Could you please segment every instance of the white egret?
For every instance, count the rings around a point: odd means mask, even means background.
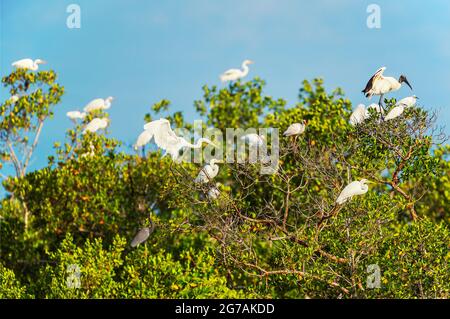
[[[336,201],[337,204],[342,204],[354,197],[352,196],[365,194],[368,190],[368,185],[365,184],[370,183],[372,183],[366,179],[362,179],[359,181],[354,181],[347,185],[341,192]]]
[[[39,67],[38,65],[40,64],[44,64],[47,62],[46,61],[39,59],[34,60],[27,58],[26,59],[22,59],[14,62],[13,61],[12,66],[18,69],[28,69],[33,71],[37,71]]]
[[[378,113],[384,114],[384,110],[376,103],[374,103],[370,104],[367,108],[367,110],[372,109],[373,109]]]
[[[409,107],[414,106],[419,98],[417,96],[413,95],[402,99],[398,101],[397,101],[396,105],[404,105],[405,107]]]
[[[84,107],[84,111],[87,112],[91,112],[97,110],[105,110],[110,108],[111,106],[111,104],[114,99],[112,96],[110,96],[105,99],[99,98],[98,98],[91,101]]]
[[[253,64],[254,62],[250,60],[245,60],[242,64],[242,70],[240,69],[230,69],[226,71],[222,74],[220,75],[220,79],[222,82],[233,81],[237,80],[244,77],[248,74],[249,70],[248,65]]]
[[[78,119],[84,119],[86,115],[86,113],[85,112],[75,111],[70,111],[66,113],[66,116],[70,119],[75,122]]]
[[[208,198],[213,200],[217,199],[220,195],[220,192],[218,188],[219,183],[217,183],[216,186],[212,187],[209,189],[207,194]]]
[[[19,100],[19,96],[17,95],[13,95],[7,100],[11,103],[15,103]]]
[[[296,136],[302,134],[305,130],[307,122],[306,120],[303,120],[302,123],[295,123],[291,124],[283,134],[283,136]]]
[[[86,126],[82,133],[82,134],[86,134],[86,132],[91,132],[93,133],[99,130],[100,129],[104,129],[108,126],[109,120],[108,118],[95,118],[89,122]]]
[[[378,104],[382,107],[382,101],[384,94],[395,91],[399,90],[402,85],[402,83],[406,83],[412,91],[412,88],[406,77],[403,75],[400,76],[398,80],[392,77],[387,77],[383,76],[383,72],[385,71],[386,67],[381,67],[383,68],[378,69],[374,75],[370,78],[365,88],[362,92],[370,99],[374,95],[379,95],[380,99]]]
[[[156,145],[165,151],[164,157],[168,154],[171,155],[172,159],[175,160],[179,157],[179,152],[185,148],[201,148],[203,142],[210,144],[214,146],[216,145],[206,138],[201,138],[197,140],[196,144],[192,144],[183,138],[176,135],[174,131],[171,128],[170,123],[167,119],[161,118],[161,119],[150,122],[144,125],[144,130],[148,130],[150,132],[151,138],[153,138]]]
[[[359,104],[352,113],[350,117],[350,124],[353,126],[355,126],[362,123],[369,117],[369,113],[366,109],[364,104]]]
[[[219,171],[219,166],[215,163],[220,163],[221,161],[217,159],[211,159],[210,162],[203,167],[194,181],[197,183],[206,183],[213,179],[215,177],[216,177]]]
[[[241,140],[247,142],[248,142],[249,146],[263,146],[265,141],[265,137],[263,135],[259,135],[255,133],[251,133],[249,134],[248,134],[241,136]]]
[[[143,146],[147,144],[151,140],[153,136],[153,132],[150,130],[144,130],[138,137],[136,142],[134,146],[134,149],[137,150],[138,148]]]

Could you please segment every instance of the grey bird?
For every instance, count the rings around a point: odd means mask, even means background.
[[[155,226],[153,223],[154,222],[150,222],[150,226],[149,227],[145,227],[139,230],[133,239],[130,245],[132,246],[130,247],[135,247],[143,243],[148,239],[150,235],[154,230]]]

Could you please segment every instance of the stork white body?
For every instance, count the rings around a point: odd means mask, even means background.
[[[176,135],[174,131],[171,128],[170,123],[167,119],[161,118],[161,119],[150,122],[144,125],[144,129],[150,132],[146,139],[150,135],[150,140],[153,138],[156,145],[160,148],[166,152],[163,156],[170,154],[173,160],[179,159],[179,153],[182,149],[187,148],[201,148],[203,142],[214,145],[209,139],[205,138],[200,138],[196,144],[192,144],[187,141],[183,138]]]
[[[369,181],[365,179],[361,179],[360,181],[354,181],[347,185],[341,192],[336,201],[337,204],[342,204],[349,200],[354,196],[357,195],[361,195],[365,194],[368,190],[368,185],[365,184],[369,182]]]
[[[219,171],[219,167],[216,163],[220,161],[216,159],[212,159],[209,164],[205,165],[199,173],[195,180],[196,183],[206,183],[213,179],[215,177],[216,177]]]
[[[369,116],[369,112],[368,112],[363,104],[359,104],[352,113],[350,117],[350,124],[354,126],[355,126],[364,122]]]
[[[82,134],[86,134],[88,132],[94,133],[99,130],[101,129],[105,129],[108,125],[109,121],[108,118],[95,118],[89,122],[84,129]]]
[[[78,119],[84,119],[86,115],[86,113],[85,112],[75,111],[70,111],[66,113],[66,116],[73,121],[76,121]]]
[[[114,98],[110,96],[105,99],[99,98],[95,99],[91,101],[84,107],[84,111],[87,112],[91,112],[97,110],[104,110],[109,109]]]
[[[39,59],[33,60],[29,58],[25,58],[27,59],[23,59],[13,62],[12,65],[14,67],[17,69],[26,69],[34,71],[37,71],[39,67],[38,65],[40,64],[44,64],[47,63],[43,60]]]
[[[231,81],[235,81],[246,76],[249,72],[249,70],[248,65],[254,63],[253,61],[249,60],[245,60],[242,64],[242,69],[230,69],[226,71],[222,74],[220,76],[220,80],[223,82]]]
[[[301,134],[304,133],[306,126],[306,121],[303,121],[303,123],[294,123],[289,126],[283,134],[285,136],[296,136]]]

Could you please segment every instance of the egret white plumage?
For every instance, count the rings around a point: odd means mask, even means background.
[[[305,130],[307,122],[306,120],[303,120],[302,123],[294,123],[289,126],[283,134],[283,136],[296,136],[302,134]]]
[[[215,159],[211,159],[210,162],[203,167],[194,181],[197,183],[206,183],[213,179],[215,177],[216,177],[219,171],[219,166],[215,163],[220,163],[221,161],[222,160]]]
[[[216,183],[216,186],[212,187],[209,189],[207,194],[208,198],[213,200],[217,199],[220,195],[220,192],[218,188],[216,187],[218,186]]]
[[[110,108],[111,106],[111,104],[114,99],[112,96],[110,96],[105,99],[99,98],[98,98],[91,101],[84,107],[84,111],[87,112],[91,112],[97,110],[105,110]]]
[[[365,184],[370,183],[372,183],[366,179],[362,179],[359,181],[354,181],[348,184],[341,192],[336,201],[337,204],[342,204],[351,199],[353,196],[365,194],[368,190],[368,185]]]
[[[201,148],[203,143],[207,143],[215,146],[215,144],[206,138],[201,138],[197,140],[196,144],[192,144],[190,143],[182,137],[177,136],[171,128],[170,123],[167,119],[161,118],[161,119],[150,122],[144,125],[144,130],[149,131],[151,136],[150,141],[152,137],[156,145],[160,148],[165,151],[164,157],[169,153],[174,161],[179,157],[179,152],[185,148]]]
[[[18,69],[29,69],[27,70],[37,71],[39,67],[39,64],[44,64],[47,62],[46,61],[39,59],[33,60],[29,58],[25,58],[14,62],[13,61],[12,66]]]
[[[254,63],[254,62],[250,60],[244,60],[242,64],[242,69],[230,69],[226,71],[222,74],[220,75],[220,79],[222,82],[233,81],[237,80],[246,76],[249,72],[248,64],[249,65]]]
[[[13,95],[7,100],[11,103],[14,103],[18,101],[19,100],[19,96],[17,95]]]
[[[259,135],[255,133],[251,133],[241,136],[241,140],[242,140],[248,143],[249,146],[260,146],[264,145],[265,139],[266,138],[262,135]]]
[[[78,119],[84,119],[86,115],[86,113],[85,112],[75,111],[70,111],[66,113],[66,116],[73,121],[76,121]]]
[[[417,96],[413,95],[413,96],[406,97],[398,101],[397,101],[396,105],[404,105],[405,107],[409,107],[414,106],[419,98]]]
[[[134,149],[137,150],[138,148],[143,146],[149,143],[153,136],[153,132],[149,130],[144,130],[138,137],[136,142],[134,146]]]
[[[352,113],[349,121],[351,125],[355,126],[364,122],[370,115],[368,111],[366,109],[364,104],[359,104]]]
[[[84,129],[82,133],[82,134],[86,134],[87,132],[91,132],[93,133],[99,130],[100,129],[104,129],[108,126],[109,120],[108,118],[95,118],[89,122]]]
[[[387,77],[383,76],[383,72],[385,71],[386,67],[381,67],[383,68],[378,69],[375,74],[371,77],[365,87],[362,91],[369,99],[374,95],[379,95],[380,99],[378,104],[383,108],[382,101],[384,94],[391,92],[396,91],[400,89],[402,85],[402,83],[406,83],[412,91],[412,88],[405,75],[401,75],[398,80],[392,77]]]

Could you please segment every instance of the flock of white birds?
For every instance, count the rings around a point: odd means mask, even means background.
[[[370,104],[367,108],[363,104],[359,104],[350,116],[350,124],[354,126],[361,124],[370,117],[370,108],[380,114],[382,120],[389,121],[399,117],[405,109],[415,105],[418,98],[414,95],[399,100],[393,108],[384,116],[385,111],[382,102],[383,96],[388,93],[399,90],[403,82],[412,88],[405,76],[401,75],[398,80],[392,77],[385,77],[383,73],[387,67],[382,67],[370,78],[363,92],[368,99],[375,95],[380,96],[379,104]],[[177,160],[181,150],[188,148],[201,148],[204,143],[216,145],[207,138],[200,138],[194,145],[182,137],[176,135],[167,119],[162,118],[144,125],[143,131],[139,136],[134,146],[136,150],[153,140],[158,147],[164,151],[164,155],[171,155],[173,160]],[[84,107],[83,112],[77,111],[67,112],[67,117],[73,121],[83,120],[88,113],[98,110],[106,110],[110,108],[114,98],[110,96],[104,99],[100,98],[94,99]],[[342,205],[354,196],[365,194],[368,190],[368,183],[373,183],[366,179],[362,179],[350,183],[342,190],[336,200],[336,204]],[[194,182],[203,184],[212,181],[218,174],[220,160],[212,159],[208,164],[204,166],[195,178]],[[255,62],[246,59],[242,64],[242,69],[230,69],[221,74],[219,79],[223,82],[235,81],[245,77],[249,72],[249,65]],[[12,66],[18,69],[25,69],[37,72],[40,64],[47,63],[43,60],[23,59],[12,63]],[[84,128],[82,134],[89,132],[94,133],[107,127],[110,119],[95,117]],[[307,121],[305,120],[300,123],[292,123],[283,134],[283,136],[296,138],[305,132]],[[265,145],[265,136],[253,133],[242,136],[241,139],[250,145],[260,147]],[[218,183],[214,186],[210,187],[207,194],[209,198],[216,199],[220,194]],[[9,103],[16,103],[21,97],[14,95],[9,98]]]

